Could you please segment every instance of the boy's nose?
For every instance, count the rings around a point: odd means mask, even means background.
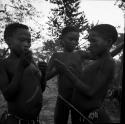
[[[76,46],[77,44],[78,46],[78,43],[75,39],[74,41],[73,39],[72,44]]]
[[[29,49],[31,45],[30,43],[26,43],[24,46],[24,49]]]
[[[25,44],[26,47],[30,47],[31,45],[31,43],[27,42]]]

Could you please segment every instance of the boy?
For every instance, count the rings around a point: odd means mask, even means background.
[[[111,122],[104,109],[102,105],[109,86],[114,76],[114,68],[115,64],[112,57],[111,56],[109,51],[113,43],[116,42],[118,35],[116,29],[112,25],[106,24],[101,24],[92,28],[90,32],[89,33],[89,39],[90,45],[89,49],[90,53],[93,57],[93,62],[91,63],[83,70],[81,79],[76,76],[77,71],[72,67],[66,67],[66,65],[61,61],[57,59],[56,58],[55,63],[56,69],[62,73],[69,78],[74,86],[74,91],[72,97],[72,103],[77,110],[87,117],[88,117],[95,123],[106,123]],[[74,112],[76,120],[75,124],[79,124],[83,123],[80,118],[82,118],[75,112]],[[96,113],[96,116],[92,116],[93,113]],[[88,122],[85,119],[86,123]]]
[[[70,26],[69,27],[65,27],[62,31],[61,38],[61,43],[63,47],[63,52],[58,52],[54,54],[53,55],[50,60],[48,65],[48,69],[47,80],[51,78],[57,74],[58,74],[58,72],[53,65],[53,61],[54,59],[58,59],[64,63],[64,64],[68,66],[72,65],[78,72],[80,76],[80,71],[82,67],[82,63],[80,54],[77,52],[75,52],[75,50],[78,44],[79,36],[79,30],[77,28]],[[55,124],[67,124],[69,112],[70,109],[68,105],[67,107],[67,104],[58,97],[57,96],[57,100],[55,109],[54,120]],[[58,81],[58,94],[59,94],[63,97],[70,102],[71,102],[72,95],[73,89],[72,83],[64,74],[60,74],[59,72]]]
[[[10,54],[7,58],[3,59],[1,63],[0,64],[0,88],[3,94],[3,95],[7,102],[8,108],[7,112],[3,114],[1,123],[12,124],[37,124],[39,123],[38,118],[42,105],[42,94],[43,90],[41,90],[46,88],[42,86],[44,82],[45,84],[45,78],[42,74],[43,70],[46,68],[44,63],[42,67],[42,65],[40,65],[40,71],[34,62],[33,60],[31,51],[29,49],[31,45],[31,35],[27,26],[19,23],[13,23],[6,26],[4,33],[4,38],[7,44],[10,49]],[[40,72],[41,69],[41,74]]]

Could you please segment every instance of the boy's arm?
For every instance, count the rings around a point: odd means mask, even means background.
[[[57,53],[53,54],[48,64],[46,75],[46,80],[49,80],[58,74],[58,73],[54,65],[54,59],[56,58],[57,54],[55,54]]]
[[[46,75],[47,63],[45,62],[38,62],[38,67],[41,72],[41,86],[42,92],[44,92],[46,87]]]
[[[79,50],[78,53],[80,54],[81,58],[83,61],[86,60],[95,60],[96,58],[96,56],[94,56],[90,53],[92,52]]]
[[[24,69],[22,68],[18,68],[18,71],[16,71],[14,77],[13,77],[11,82],[10,83],[7,75],[7,74],[3,65],[2,63],[0,66],[0,88],[4,96],[7,101],[11,101],[20,89],[19,84],[20,80],[21,82],[22,74]]]
[[[89,95],[92,97],[96,95],[95,94],[99,93],[97,92],[103,90],[107,90],[107,86],[111,85],[108,83],[112,83],[112,80],[114,76],[114,61],[108,61],[105,63],[106,64],[101,66],[103,67],[97,70],[93,70],[93,75],[90,76],[90,80],[88,80],[88,83],[91,84],[93,83],[95,85],[91,85],[93,86],[91,87]],[[88,68],[88,70],[90,69],[92,68]]]
[[[90,87],[84,83],[81,79],[77,78],[79,77],[74,74],[76,73],[72,73],[76,71],[71,68],[69,70],[69,68],[65,66],[65,64],[60,61],[56,59],[55,58],[54,62],[57,69],[60,73],[64,73],[65,75],[65,77],[66,75],[68,79],[69,78],[72,82],[75,88],[76,88],[85,95],[89,97],[91,95],[89,91],[90,91]]]
[[[22,53],[21,59],[19,61],[18,66],[14,75],[10,83],[9,81],[6,70],[5,69],[4,62],[0,63],[0,87],[4,96],[7,101],[9,101],[13,100],[19,91],[20,89],[20,83],[22,79],[23,73],[25,68],[30,64],[31,60],[31,53],[24,53],[23,55]]]
[[[74,86],[74,88],[78,89],[79,91],[80,92],[88,97],[91,97],[90,89],[91,88],[87,85],[73,73],[72,74],[72,70],[71,72],[68,68],[65,72],[65,74],[72,82]]]
[[[110,76],[109,80],[113,78],[111,77],[110,77],[111,76],[109,75],[113,76],[114,66],[111,65],[113,64],[107,63],[107,64],[105,68],[102,69],[104,70],[93,71],[93,75],[89,75],[91,76],[90,79],[89,81],[88,79],[88,84],[92,84],[93,82],[94,86],[89,86],[87,85],[81,80],[64,65],[61,61],[57,60],[55,60],[55,62],[57,66],[56,66],[59,71],[61,71],[61,73],[64,73],[72,82],[75,88],[76,88],[83,94],[89,97],[93,97],[99,90],[105,87],[109,81],[107,79],[108,76],[109,78]],[[86,69],[88,69],[88,70],[92,69],[91,67]]]

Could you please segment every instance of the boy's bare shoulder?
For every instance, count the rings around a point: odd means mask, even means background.
[[[110,56],[106,57],[108,58],[105,58],[105,62],[108,66],[112,66],[110,65],[114,66],[115,64],[115,63],[114,59]]]
[[[7,62],[6,59],[1,59],[0,62],[0,69],[4,69],[5,66]]]
[[[8,82],[8,77],[6,73],[6,69],[5,66],[6,68],[5,64],[5,60],[0,60],[0,88],[1,90],[4,86],[5,88],[5,86]]]
[[[3,69],[3,60],[0,60],[0,75]]]
[[[64,52],[55,52],[54,54],[53,52],[52,58],[59,58],[64,55]]]
[[[0,75],[4,75],[6,72],[8,65],[9,61],[8,58],[7,58],[0,60]]]
[[[10,58],[5,58],[0,61],[0,66],[3,66],[1,67],[0,68],[5,68],[3,69],[8,68],[6,67],[10,64],[11,60]]]
[[[113,72],[115,68],[115,62],[113,58],[109,56],[110,57],[107,57],[103,59],[102,59],[101,63],[101,67],[104,68],[100,70],[102,70],[106,73],[109,72]]]

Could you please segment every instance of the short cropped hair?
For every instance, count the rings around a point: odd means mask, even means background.
[[[61,38],[66,34],[70,32],[80,32],[78,28],[74,26],[68,26],[64,28],[61,33]]]
[[[17,29],[24,29],[29,30],[28,26],[26,26],[26,25],[15,22],[13,23],[11,23],[6,26],[4,33],[4,40],[7,41],[7,39],[13,35]]]
[[[109,24],[100,24],[95,26],[89,31],[95,31],[101,35],[104,39],[112,39],[113,43],[112,41],[112,44],[116,42],[118,37],[118,35],[117,31],[115,27]]]

